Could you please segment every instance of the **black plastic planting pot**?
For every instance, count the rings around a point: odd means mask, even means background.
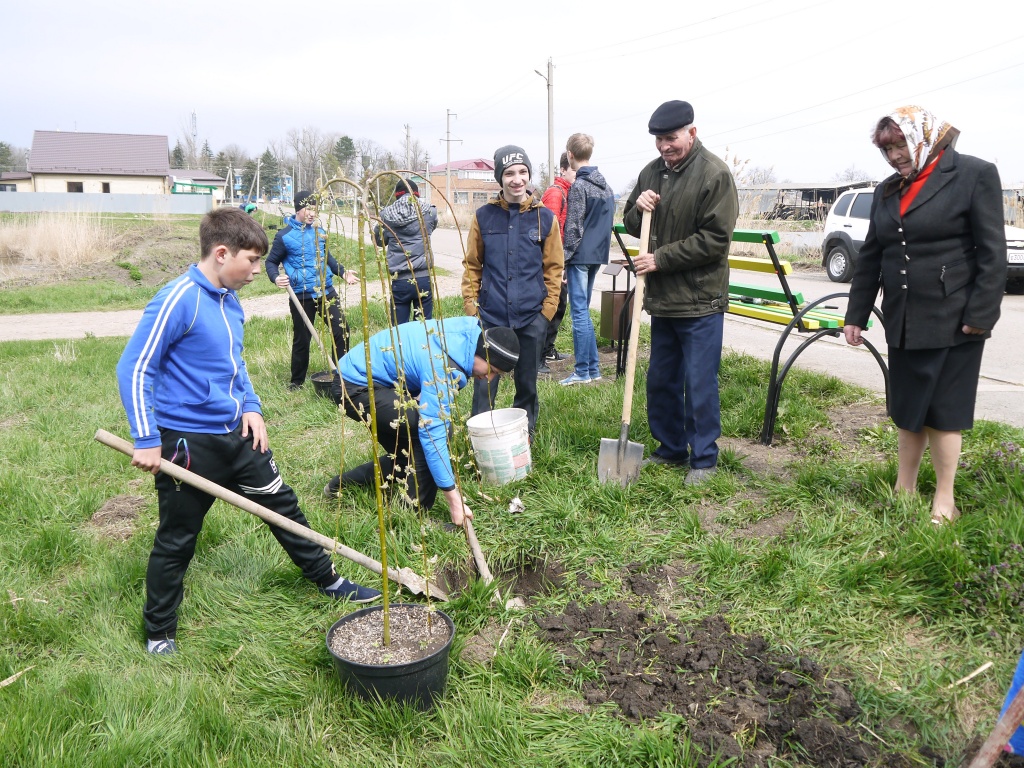
[[[327,632],[326,641],[336,669],[343,683],[352,691],[365,700],[389,700],[410,704],[422,710],[430,709],[444,693],[449,665],[449,653],[455,631],[453,620],[441,611],[435,609],[433,613],[447,624],[449,632],[448,640],[443,646],[426,657],[405,663],[381,665],[359,663],[340,656],[332,649],[332,635],[340,627],[372,612],[383,611],[382,606],[374,606],[358,610],[339,619]],[[391,610],[400,609],[427,610],[426,606],[414,604],[391,604]]]
[[[315,373],[310,377],[316,394],[328,398],[332,398],[331,390],[331,386],[334,374],[329,371]]]

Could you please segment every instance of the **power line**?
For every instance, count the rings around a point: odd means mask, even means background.
[[[722,131],[702,137],[702,141],[708,140],[741,130],[839,101],[897,82],[906,78],[897,79],[798,110],[744,126]],[[882,108],[892,104],[892,100],[839,115],[757,136],[733,140],[733,143],[742,143],[746,141],[753,141],[802,130],[814,126],[862,113],[865,109]],[[1018,62],[1005,67],[987,72],[955,82],[946,84],[926,91],[919,91],[916,95],[924,95],[954,87],[969,82],[1001,73],[1017,67],[1024,66],[1024,62]],[[611,156],[604,158],[604,162],[609,163],[615,160],[625,159],[652,154],[650,149],[642,151]],[[922,73],[979,53],[975,52],[907,76],[912,77]],[[1012,42],[1021,38],[1015,38],[996,45]],[[902,102],[906,100],[895,100]]]
[[[764,24],[764,19],[755,19],[748,22],[726,29],[675,41],[654,47],[648,47],[618,54],[610,54],[614,58],[625,58],[635,56],[647,55],[653,52],[724,35],[734,35],[737,31]],[[772,21],[808,11],[819,7],[837,2],[837,0],[820,0],[816,3],[781,13],[776,13],[771,17]],[[597,60],[607,60],[610,56],[606,54],[602,56],[592,56],[578,60],[572,63],[579,64],[586,63]],[[689,27],[681,27],[678,29],[685,29]]]
[[[752,123],[736,128],[727,130],[719,133],[731,133],[760,125],[797,114],[866,93],[934,70],[990,50],[992,45],[982,51],[975,51],[922,70],[903,76],[842,96],[827,100],[823,102]],[[1000,44],[1012,43],[1024,38],[1023,35]],[[1019,66],[1019,63],[1010,67]]]
[[[735,143],[739,143],[767,138],[844,118],[862,113],[868,109],[884,109],[892,106],[893,100],[879,103],[847,113],[798,126],[758,136],[735,140]],[[933,93],[1007,71],[1019,67],[1024,66],[1024,62],[1018,62],[1006,67],[981,74],[952,83],[947,84],[925,91],[919,91],[912,97],[896,100],[900,104],[907,103],[911,98],[915,99],[919,96]],[[719,133],[708,137],[713,138]]]
[[[570,60],[576,57],[586,56],[588,57],[597,52],[613,48],[634,44],[644,40],[671,34],[734,15],[764,5],[774,5],[777,0],[764,0],[738,9],[697,21],[671,29],[601,46],[587,48],[576,53],[560,54],[560,62],[563,58]]]

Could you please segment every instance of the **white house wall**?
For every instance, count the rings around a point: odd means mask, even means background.
[[[109,184],[109,194],[164,194],[169,192],[165,177],[79,175],[37,174],[33,175],[35,187],[34,191],[44,193],[68,193],[67,186],[69,182],[83,184],[83,193],[104,193],[103,183]]]

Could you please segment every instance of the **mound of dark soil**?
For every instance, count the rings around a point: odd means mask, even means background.
[[[598,670],[600,677],[584,683],[583,695],[592,706],[613,700],[626,718],[635,720],[654,719],[665,711],[683,716],[686,726],[682,732],[705,754],[700,765],[708,766],[715,756],[736,758],[738,766],[765,766],[771,757],[786,758],[802,764],[829,768],[905,764],[901,757],[881,755],[875,745],[865,741],[851,722],[861,711],[847,687],[833,680],[811,659],[794,657],[770,650],[764,638],[734,634],[722,616],[709,617],[694,625],[682,625],[671,616],[621,602],[586,606],[571,603],[563,614],[541,616],[537,620],[540,638],[557,646],[570,670]]]

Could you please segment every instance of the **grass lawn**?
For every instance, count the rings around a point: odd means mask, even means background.
[[[842,728],[868,746],[871,758],[848,765],[933,765],[933,753],[957,761],[973,737],[991,729],[1022,645],[1024,432],[983,421],[967,436],[956,490],[963,518],[948,528],[931,525],[925,499],[892,499],[887,492],[895,477],[895,433],[869,396],[831,378],[795,371],[787,378],[775,448],[757,446],[768,364],[731,354],[722,369],[723,470],[703,488],[687,487],[677,469],[650,466],[628,489],[597,482],[596,461],[601,437],[618,437],[623,383],[562,389],[556,376],[544,381],[531,475],[500,489],[465,482],[481,544],[503,592],[526,596],[526,609],[508,608],[479,582],[465,577],[470,554],[463,537],[425,526],[398,506],[389,512],[389,563],[422,572],[424,544],[433,574],[464,586],[443,607],[457,627],[446,698],[430,713],[360,702],[342,689],[325,646],[325,631],[353,606],[333,603],[304,580],[259,520],[218,501],[207,518],[187,579],[175,657],[147,656],[141,619],[146,565],[157,514],[152,480],[91,438],[98,427],[128,437],[113,372],[125,339],[91,338],[72,342],[0,343],[0,595],[0,681],[24,673],[0,689],[0,766],[59,766],[634,766],[819,765],[822,758],[795,729],[765,753],[769,724],[751,721],[734,733],[733,759],[714,759],[697,723],[726,713],[724,699],[743,687],[765,691],[765,680],[723,681],[719,659],[708,660],[703,672],[666,670],[680,686],[717,682],[722,693],[691,711],[662,712],[639,721],[599,694],[626,683],[609,680],[607,664],[573,662],[572,649],[590,653],[616,639],[615,625],[600,625],[560,647],[539,630],[538,620],[559,627],[568,613],[623,602],[656,619],[670,647],[701,626],[764,640],[760,656],[786,656],[821,688],[844,687],[857,703],[843,724],[823,711],[814,728]],[[315,529],[375,558],[380,552],[372,494],[347,489],[339,503],[324,500],[320,492],[330,475],[369,456],[367,440],[311,389],[287,393],[290,320],[253,318],[246,331],[246,358],[264,408],[276,460]],[[631,437],[653,447],[645,420],[644,386],[637,384]],[[341,574],[375,586],[372,575],[336,556]],[[949,686],[988,660],[995,666],[964,685]],[[647,637],[635,637],[615,660],[646,647]],[[935,477],[926,461],[921,490],[930,495]],[[506,510],[516,495],[526,508],[516,515]],[[463,418],[469,411],[469,390],[458,401]],[[458,312],[458,301],[445,299],[445,313]],[[432,519],[448,516],[439,503]]]

